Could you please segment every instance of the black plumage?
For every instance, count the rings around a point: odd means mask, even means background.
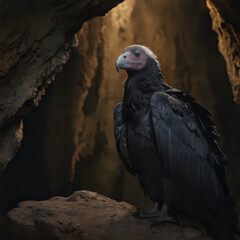
[[[128,78],[125,83],[123,103],[119,103],[114,109],[114,131],[118,153],[129,172],[133,175],[137,174],[140,184],[151,199],[161,205],[165,202],[171,212],[188,216],[196,219],[202,223],[210,236],[216,240],[234,240],[234,233],[238,233],[238,218],[233,208],[233,202],[226,182],[224,165],[226,158],[217,143],[219,135],[214,128],[210,113],[193,99],[182,92],[171,87],[164,82],[156,56],[147,47],[136,45],[126,48],[116,67],[126,69],[128,73]],[[127,60],[138,61],[136,50],[147,57],[142,68],[136,70],[133,65],[129,66]]]

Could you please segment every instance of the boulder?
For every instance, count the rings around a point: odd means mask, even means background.
[[[172,224],[163,224],[151,229],[149,228],[153,220],[145,219],[138,219],[132,216],[132,213],[136,211],[135,207],[125,202],[118,202],[97,193],[83,190],[74,192],[70,197],[54,197],[48,200],[40,201],[27,201],[20,203],[18,207],[10,211],[8,215],[13,222],[12,226],[17,236],[22,239],[29,239],[28,233],[32,239],[48,239],[71,240],[97,240],[95,239],[110,240],[114,239],[117,240],[133,240],[135,239],[142,240],[146,239],[151,240],[157,240],[161,239],[168,240],[172,239],[177,240],[189,239],[198,240],[209,240],[211,239],[199,231],[192,228],[182,227]]]

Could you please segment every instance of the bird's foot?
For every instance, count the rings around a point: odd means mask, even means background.
[[[161,214],[155,221],[151,224],[150,229],[161,224],[166,223],[178,224],[176,225],[180,224],[179,223],[177,219],[168,215]]]
[[[158,206],[156,203],[153,208],[154,209],[152,209],[149,211],[144,212],[140,211],[138,211],[134,213],[133,214],[134,217],[139,218],[151,218],[160,217],[161,215],[161,211],[158,210]]]

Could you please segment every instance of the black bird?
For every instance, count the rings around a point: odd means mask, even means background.
[[[144,213],[138,213],[137,217],[158,217],[156,224],[175,220],[168,215],[168,211],[193,218],[201,222],[210,236],[216,240],[234,240],[234,233],[239,234],[238,225],[238,218],[233,208],[233,203],[226,180],[224,164],[227,160],[217,143],[219,135],[214,128],[214,123],[211,118],[211,114],[191,97],[178,90],[171,87],[164,82],[159,63],[156,56],[149,48],[141,45],[133,45],[126,48],[117,60],[116,65],[117,70],[124,69],[128,72],[128,77],[125,83],[123,102],[116,105],[114,112],[114,132],[118,154],[128,170],[132,175],[136,174],[143,189],[156,204],[152,211]]]

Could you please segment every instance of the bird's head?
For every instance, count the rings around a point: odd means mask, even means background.
[[[116,62],[116,68],[118,72],[120,68],[121,69],[125,69],[126,70],[128,74],[135,74],[139,72],[145,72],[147,71],[153,74],[158,74],[162,71],[160,71],[160,66],[156,56],[150,49],[142,45],[132,45],[124,49],[123,54],[121,54],[118,58]]]

